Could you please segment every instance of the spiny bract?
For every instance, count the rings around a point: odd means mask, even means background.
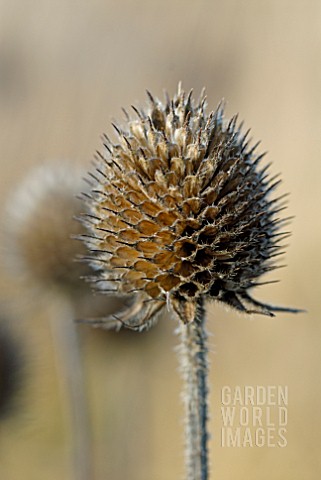
[[[91,194],[84,196],[91,212],[83,217],[89,233],[83,238],[91,252],[88,259],[97,271],[91,279],[102,292],[112,292],[135,297],[130,308],[120,314],[119,321],[143,328],[150,324],[155,316],[166,304],[172,307],[183,322],[193,321],[200,298],[216,299],[242,312],[272,315],[275,310],[288,310],[264,304],[251,298],[247,290],[256,285],[258,277],[275,267],[270,260],[280,251],[276,242],[284,235],[277,232],[281,221],[274,216],[280,210],[279,199],[269,199],[269,195],[279,182],[268,175],[267,167],[259,167],[262,156],[255,153],[256,145],[251,148],[237,123],[237,115],[228,122],[223,119],[223,105],[219,105],[215,112],[205,113],[206,99],[203,94],[198,103],[194,102],[191,91],[187,96],[180,88],[172,101],[167,97],[164,105],[149,94],[149,108],[141,111],[133,107],[137,117],[132,120],[125,111],[127,122],[123,128],[114,125],[119,143],[113,143],[104,135],[105,150],[96,157],[96,173],[90,175],[93,180]]]

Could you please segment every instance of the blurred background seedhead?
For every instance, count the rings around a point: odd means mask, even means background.
[[[19,393],[22,389],[23,377],[23,357],[21,343],[22,342],[17,340],[13,332],[11,332],[8,323],[8,319],[0,319],[0,423],[4,420],[15,414],[19,397]]]
[[[80,234],[82,229],[78,222],[74,222],[74,216],[80,213],[80,204],[76,197],[83,186],[80,169],[69,163],[63,162],[52,162],[37,168],[30,173],[8,200],[7,214],[5,223],[8,267],[29,286],[33,284],[44,291],[54,288],[80,295],[86,286],[80,277],[90,270],[81,263],[76,261],[84,252],[82,245],[72,238],[72,234]]]

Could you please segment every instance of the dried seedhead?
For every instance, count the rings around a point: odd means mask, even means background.
[[[271,199],[270,195],[280,181],[268,173],[268,166],[261,167],[262,155],[255,154],[257,145],[249,146],[247,139],[248,132],[243,134],[235,116],[229,121],[224,120],[222,103],[214,112],[206,113],[206,96],[196,102],[179,87],[176,95],[162,103],[149,94],[149,107],[145,110],[134,109],[137,118],[127,117],[127,123],[121,127],[114,125],[118,138],[117,143],[112,143],[105,135],[103,152],[97,154],[95,174],[91,174],[92,188],[90,195],[83,195],[90,212],[82,217],[89,233],[82,237],[91,253],[87,258],[96,271],[91,280],[100,290],[134,297],[131,308],[123,312],[117,320],[139,328],[148,326],[165,305],[171,306],[182,321],[188,323],[194,319],[197,306],[201,298],[218,300],[242,312],[271,315],[277,310],[287,310],[258,302],[251,297],[249,290],[258,284],[258,277],[274,268],[274,256],[281,254],[279,241],[287,235],[278,231],[283,222],[275,216],[282,209],[281,198]]]

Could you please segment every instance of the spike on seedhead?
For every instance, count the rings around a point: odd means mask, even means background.
[[[283,220],[275,219],[282,197],[271,200],[270,194],[279,183],[260,163],[264,155],[255,154],[258,143],[251,147],[247,139],[249,130],[243,135],[237,114],[228,121],[224,121],[224,102],[220,102],[215,112],[205,113],[206,98],[203,92],[198,102],[193,101],[192,90],[187,96],[180,86],[177,93],[171,100],[167,95],[163,104],[147,90],[148,108],[139,110],[133,107],[137,117],[127,120],[127,124],[117,128],[120,144],[114,144],[98,158],[107,158],[99,167],[99,175],[90,175],[97,181],[86,204],[90,210],[90,221],[87,225],[88,233],[83,239],[91,253],[98,278],[103,280],[104,288],[110,284],[121,294],[131,297],[137,291],[130,307],[119,315],[119,321],[141,329],[169,304],[185,323],[192,321],[201,297],[217,300],[245,313],[259,313],[271,316],[281,308],[264,304],[253,299],[248,292],[264,272],[277,267],[270,263],[281,247],[277,242]]]

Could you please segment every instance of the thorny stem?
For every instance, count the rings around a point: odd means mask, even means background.
[[[178,351],[180,364],[180,368],[184,382],[183,398],[185,405],[185,446],[186,480],[208,480],[208,438],[207,425],[208,415],[207,396],[208,392],[207,379],[208,370],[207,359],[207,348],[206,344],[207,336],[205,328],[205,310],[202,302],[198,306],[194,321],[186,325],[181,322],[179,329],[181,341]]]
[[[91,439],[89,411],[86,395],[86,389],[78,333],[77,326],[73,320],[75,316],[71,302],[66,298],[60,296],[57,302],[57,308],[54,309],[54,314],[51,319],[51,327],[56,358],[58,374],[61,385],[61,391],[64,402],[65,418],[70,420],[71,446],[74,480],[89,480],[93,477],[91,451]]]

